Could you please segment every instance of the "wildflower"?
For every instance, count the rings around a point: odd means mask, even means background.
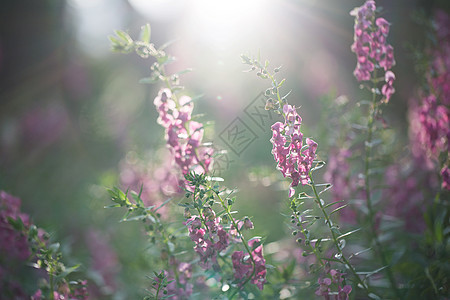
[[[262,291],[266,282],[266,273],[265,260],[262,253],[263,249],[259,239],[254,239],[248,242],[248,244],[252,249],[251,254],[252,260],[249,255],[244,255],[244,251],[236,251],[232,254],[232,258],[234,273],[235,278],[239,280],[253,276],[250,280],[251,283],[256,285]],[[254,263],[254,271],[252,263]]]
[[[174,259],[173,258],[169,264],[174,265],[178,276],[175,276],[172,270],[168,272],[165,272],[168,282],[171,282],[167,286],[167,291],[169,295],[175,295],[170,299],[189,299],[193,291],[193,285],[189,282],[192,277],[192,265],[188,263],[184,262],[180,262]]]
[[[351,286],[349,285],[342,286],[343,278],[344,273],[341,273],[337,270],[331,270],[326,270],[328,275],[332,278],[327,277],[318,279],[319,286],[315,293],[318,296],[322,296],[326,299],[331,299],[331,295],[335,295],[333,299],[340,300],[349,300],[349,295],[352,290]]]
[[[318,282],[319,284],[319,286],[315,293],[318,296],[325,296],[325,297],[329,296],[330,291],[331,291],[329,286],[331,285],[331,279],[329,278],[319,278]]]
[[[193,216],[184,223],[188,228],[190,238],[195,243],[194,250],[200,257],[200,266],[204,269],[208,269],[217,263],[217,255],[228,247],[229,243],[229,236],[220,223],[221,219],[215,216],[215,213],[211,210],[207,210],[203,216],[206,220],[205,224],[205,228],[203,228],[201,219],[197,216]]]
[[[163,89],[159,91],[158,96],[153,100],[159,115],[157,122],[165,128],[167,145],[171,150],[175,162],[179,167],[184,176],[192,170],[201,173],[208,172],[212,163],[213,148],[202,146],[203,132],[204,134],[203,124],[192,120],[193,104],[190,97],[182,95],[176,104],[170,89]]]
[[[289,197],[293,196],[295,192],[294,187],[301,183],[302,185],[310,183],[309,172],[316,155],[317,143],[307,137],[305,149],[302,140],[304,135],[300,132],[300,128],[302,119],[297,113],[295,108],[287,104],[283,107],[285,118],[285,123],[277,122],[271,126],[273,133],[271,141],[273,145],[272,153],[277,163],[277,168],[280,170],[284,177],[290,177],[292,180],[289,192]]]
[[[19,198],[13,196],[3,191],[0,191],[0,253],[10,258],[22,260],[26,260],[31,254],[26,236],[13,228],[8,219],[18,220],[20,218],[24,225],[28,227],[30,224],[29,216],[20,211],[21,202]]]
[[[376,7],[374,1],[368,0],[363,5],[352,10],[350,14],[355,17],[354,34],[354,42],[350,48],[357,55],[357,65],[354,71],[354,75],[358,81],[368,81],[372,79],[372,73],[377,69],[384,69],[385,73],[385,79],[386,83],[382,88],[382,93],[384,96],[384,102],[388,102],[395,90],[393,87],[393,81],[396,79],[394,73],[390,70],[395,64],[393,47],[386,42],[390,25],[388,21],[383,18],[379,18],[375,19],[375,13]]]
[[[388,102],[395,91],[395,90],[393,87],[393,82],[395,79],[395,75],[393,72],[389,71],[388,70],[385,74],[385,80],[386,84],[384,84],[381,91],[385,98],[384,102]]]

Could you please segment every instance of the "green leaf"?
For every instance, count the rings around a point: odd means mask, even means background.
[[[343,238],[352,234],[361,230],[361,228],[360,228],[353,230],[343,234],[337,237],[337,240],[339,240]]]
[[[284,84],[285,80],[285,78],[276,86],[279,88]]]
[[[120,207],[122,206],[119,204],[114,204],[105,206],[103,207],[107,209],[109,208],[113,208]]]
[[[143,41],[145,43],[149,43],[150,41],[151,33],[151,29],[150,24],[147,24],[141,27],[141,35],[140,33],[141,41]]]
[[[140,85],[141,84],[153,84],[159,81],[159,78],[151,77],[146,77],[139,80]]]
[[[120,222],[124,222],[127,221],[128,218],[132,211],[128,210],[127,211],[122,218]]]
[[[161,208],[166,205],[166,204],[172,200],[172,197],[166,200],[159,206],[155,209],[155,213],[156,212]]]
[[[132,217],[131,217],[124,219],[121,220],[124,222],[135,221],[139,221],[147,218],[147,216],[145,215],[140,215]]]
[[[373,293],[369,293],[368,296],[370,299],[379,300],[381,300],[381,298],[375,294]]]
[[[321,169],[324,165],[325,167],[325,162],[321,161],[317,163],[311,170],[311,172]]]
[[[192,68],[189,68],[182,70],[175,73],[177,75],[181,75],[192,72],[193,70]]]
[[[343,205],[333,210],[330,214],[330,216],[335,213],[346,207],[347,207],[348,204],[344,204],[346,205]]]
[[[287,94],[282,97],[282,100],[284,100],[291,94],[292,90],[290,90]]]
[[[167,55],[161,57],[157,57],[159,58],[157,59],[159,64],[162,65],[166,65],[171,63],[175,61],[176,60],[175,57]],[[174,86],[173,89],[175,88]]]
[[[208,176],[205,178],[209,181],[223,182],[225,180],[221,177],[212,177]],[[216,182],[215,186],[217,184]]]
[[[383,270],[387,268],[389,266],[384,266],[380,268],[373,271],[367,272],[355,272],[359,275],[365,275],[366,279],[367,278],[373,275],[378,273]]]
[[[131,195],[133,199],[136,203],[137,206],[140,207],[144,207],[144,204],[142,200],[138,194],[136,192],[132,191]]]
[[[18,219],[14,219],[8,216],[7,219],[8,219],[8,223],[16,230],[21,231],[25,228],[24,224],[21,218],[19,217],[16,218]]]
[[[67,268],[66,267],[62,273],[58,274],[57,278],[60,279],[64,278],[70,274],[77,271],[79,269],[80,265],[78,264],[71,267]]]
[[[332,226],[331,229],[331,231],[338,235],[341,235],[341,233],[337,227],[336,226]]]
[[[337,200],[339,201],[332,202],[328,204],[323,207],[324,209],[336,204],[344,202],[346,200]]]
[[[310,196],[304,192],[302,192],[298,195],[298,199],[309,199],[314,198]]]
[[[55,244],[51,244],[48,248],[51,252],[55,254],[59,251],[60,245],[59,243],[53,243]]]
[[[160,46],[158,50],[161,51],[165,49],[176,41],[177,40],[171,40],[167,42],[161,46]]]
[[[370,248],[365,249],[357,252],[357,253],[350,255],[349,259],[350,258],[354,256],[357,256],[361,254],[372,250],[371,246]]]
[[[192,204],[186,203],[179,203],[178,206],[179,206],[192,209],[193,208],[194,208]]]
[[[133,41],[131,37],[125,32],[120,30],[116,30],[115,32],[118,37],[124,42],[127,44],[131,44]]]

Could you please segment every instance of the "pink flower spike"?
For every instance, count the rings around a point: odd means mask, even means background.
[[[385,36],[388,35],[389,31],[390,23],[386,20],[385,19],[380,17],[381,18],[377,18],[375,23],[381,30],[381,31]]]

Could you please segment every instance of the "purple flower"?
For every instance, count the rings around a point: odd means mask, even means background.
[[[442,169],[440,173],[442,178],[442,189],[450,190],[450,170],[448,166],[446,164]]]
[[[13,227],[9,222],[9,218],[16,220],[21,219],[25,226],[30,226],[29,216],[20,211],[21,202],[20,199],[0,190],[0,254],[1,254],[9,259],[27,260],[31,254],[27,238],[23,233],[16,230]]]
[[[417,106],[412,108],[410,115],[411,142],[413,143],[413,153],[419,156],[423,155],[429,159],[437,161],[440,152],[445,151],[449,151],[449,145],[448,141],[450,134],[450,126],[449,122],[450,116],[450,110],[444,105],[439,105],[435,95],[432,94],[423,98],[421,106]]]
[[[167,286],[167,291],[169,295],[175,295],[170,299],[189,299],[193,291],[193,285],[189,282],[192,277],[192,265],[188,263],[184,262],[180,262],[175,259],[171,259],[170,264],[175,266],[176,271],[178,276],[175,276],[173,270],[168,271],[170,272],[165,271],[166,276],[168,281],[172,281]]]
[[[212,163],[213,148],[202,145],[203,135],[203,124],[195,121],[191,120],[194,105],[193,104],[190,97],[183,96],[176,102],[174,97],[169,89],[163,89],[159,91],[158,96],[153,100],[159,115],[157,122],[165,128],[167,144],[173,155],[173,159],[180,169],[184,176],[191,171],[202,173],[208,172]]]
[[[342,289],[339,285],[338,290],[338,295],[336,299],[339,300],[348,300],[349,298],[349,294],[351,293],[352,289],[353,288],[349,285],[345,285]]]
[[[309,183],[309,172],[316,155],[317,143],[307,137],[306,142],[306,149],[303,148],[303,135],[300,130],[302,119],[297,113],[295,107],[286,104],[283,108],[283,112],[285,116],[285,120],[284,124],[280,122],[273,124],[271,128],[273,133],[271,140],[273,146],[272,153],[277,163],[277,168],[280,170],[284,177],[290,177],[292,180],[289,191],[289,197],[293,196],[295,192],[294,187],[300,183],[304,185]]]
[[[385,98],[384,102],[388,103],[390,99],[395,90],[393,87],[393,82],[395,79],[395,75],[393,72],[389,71],[388,70],[385,74],[385,80],[386,84],[384,84],[381,91]]]
[[[356,54],[357,60],[357,65],[354,71],[354,75],[358,81],[370,81],[373,77],[372,71],[383,68],[385,72],[386,83],[382,88],[382,93],[385,97],[383,101],[388,102],[390,98],[395,91],[393,87],[393,83],[395,76],[390,70],[395,64],[393,49],[391,45],[387,44],[387,37],[390,25],[388,21],[383,18],[377,18],[375,21],[375,11],[376,9],[374,1],[369,0],[363,5],[352,10],[350,14],[355,17],[354,34],[354,42],[350,49]]]
[[[244,252],[242,251],[235,251],[232,255],[232,260],[235,278],[239,280],[244,279],[247,275],[247,274],[251,273],[252,265],[249,256],[244,258]]]
[[[188,228],[190,238],[195,243],[194,250],[200,257],[200,261],[199,265],[204,269],[210,269],[213,265],[217,263],[217,255],[228,247],[229,243],[229,235],[220,224],[220,218],[216,217],[214,212],[210,209],[205,209],[203,215],[204,219],[206,220],[204,229],[201,219],[197,216],[193,216],[184,223]]]
[[[254,273],[253,272],[252,260],[248,254],[245,256],[243,251],[236,251],[232,254],[232,258],[234,273],[235,278],[239,280],[253,276],[250,280],[251,283],[256,285],[262,291],[266,282],[266,273],[265,260],[263,256],[263,248],[261,243],[259,239],[254,239],[250,241],[249,240],[248,244],[252,250],[251,255],[255,264]]]
[[[332,299],[331,296],[334,295],[333,299],[340,300],[348,300],[349,295],[352,290],[351,285],[346,285],[342,287],[341,284],[343,281],[343,273],[341,273],[337,270],[329,269],[325,271],[331,277],[319,278],[318,281],[319,285],[315,293],[318,296],[323,296],[327,300]]]
[[[330,278],[319,278],[318,282],[319,284],[319,286],[315,293],[318,296],[323,296],[328,297],[331,290],[330,289],[331,282],[332,282]]]

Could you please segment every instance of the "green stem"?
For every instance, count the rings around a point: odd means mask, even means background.
[[[50,300],[54,300],[54,280],[52,272],[49,272],[50,289]]]
[[[326,223],[330,230],[332,236],[333,242],[338,252],[341,257],[341,259],[344,264],[350,271],[358,282],[358,286],[363,288],[368,295],[369,289],[367,285],[363,282],[356,272],[353,266],[345,256],[342,251],[339,245],[338,238],[333,228],[332,223],[328,214],[324,208],[321,200],[312,177],[312,172],[310,172],[309,175],[311,182],[311,186],[315,195],[315,199],[320,208],[325,219]]]
[[[397,298],[400,299],[402,298],[399,291],[394,277],[390,266],[388,262],[381,243],[379,240],[378,235],[376,231],[375,216],[375,212],[373,206],[371,195],[370,174],[370,161],[372,146],[372,142],[374,130],[374,123],[378,110],[376,99],[376,95],[375,90],[377,87],[377,79],[373,80],[372,103],[370,107],[370,111],[368,123],[368,132],[367,139],[365,143],[364,173],[365,187],[365,192],[372,238],[375,244],[376,251],[380,258],[383,266],[386,266],[385,271],[390,283],[391,287],[394,291]],[[374,72],[374,78],[376,78],[376,69]]]
[[[228,206],[226,206],[225,202],[217,191],[213,190],[216,195],[220,201],[222,206],[225,210],[226,213],[228,217],[231,221],[234,227],[238,233],[240,237],[241,241],[250,257],[250,258],[252,262],[253,269],[251,274],[250,275],[244,282],[241,286],[242,287],[250,281],[250,280],[254,275],[256,271],[256,264],[249,248],[246,240],[240,230],[238,226],[238,225],[234,219],[231,214]],[[231,300],[234,297],[237,292],[237,290],[236,289],[230,297]]]

